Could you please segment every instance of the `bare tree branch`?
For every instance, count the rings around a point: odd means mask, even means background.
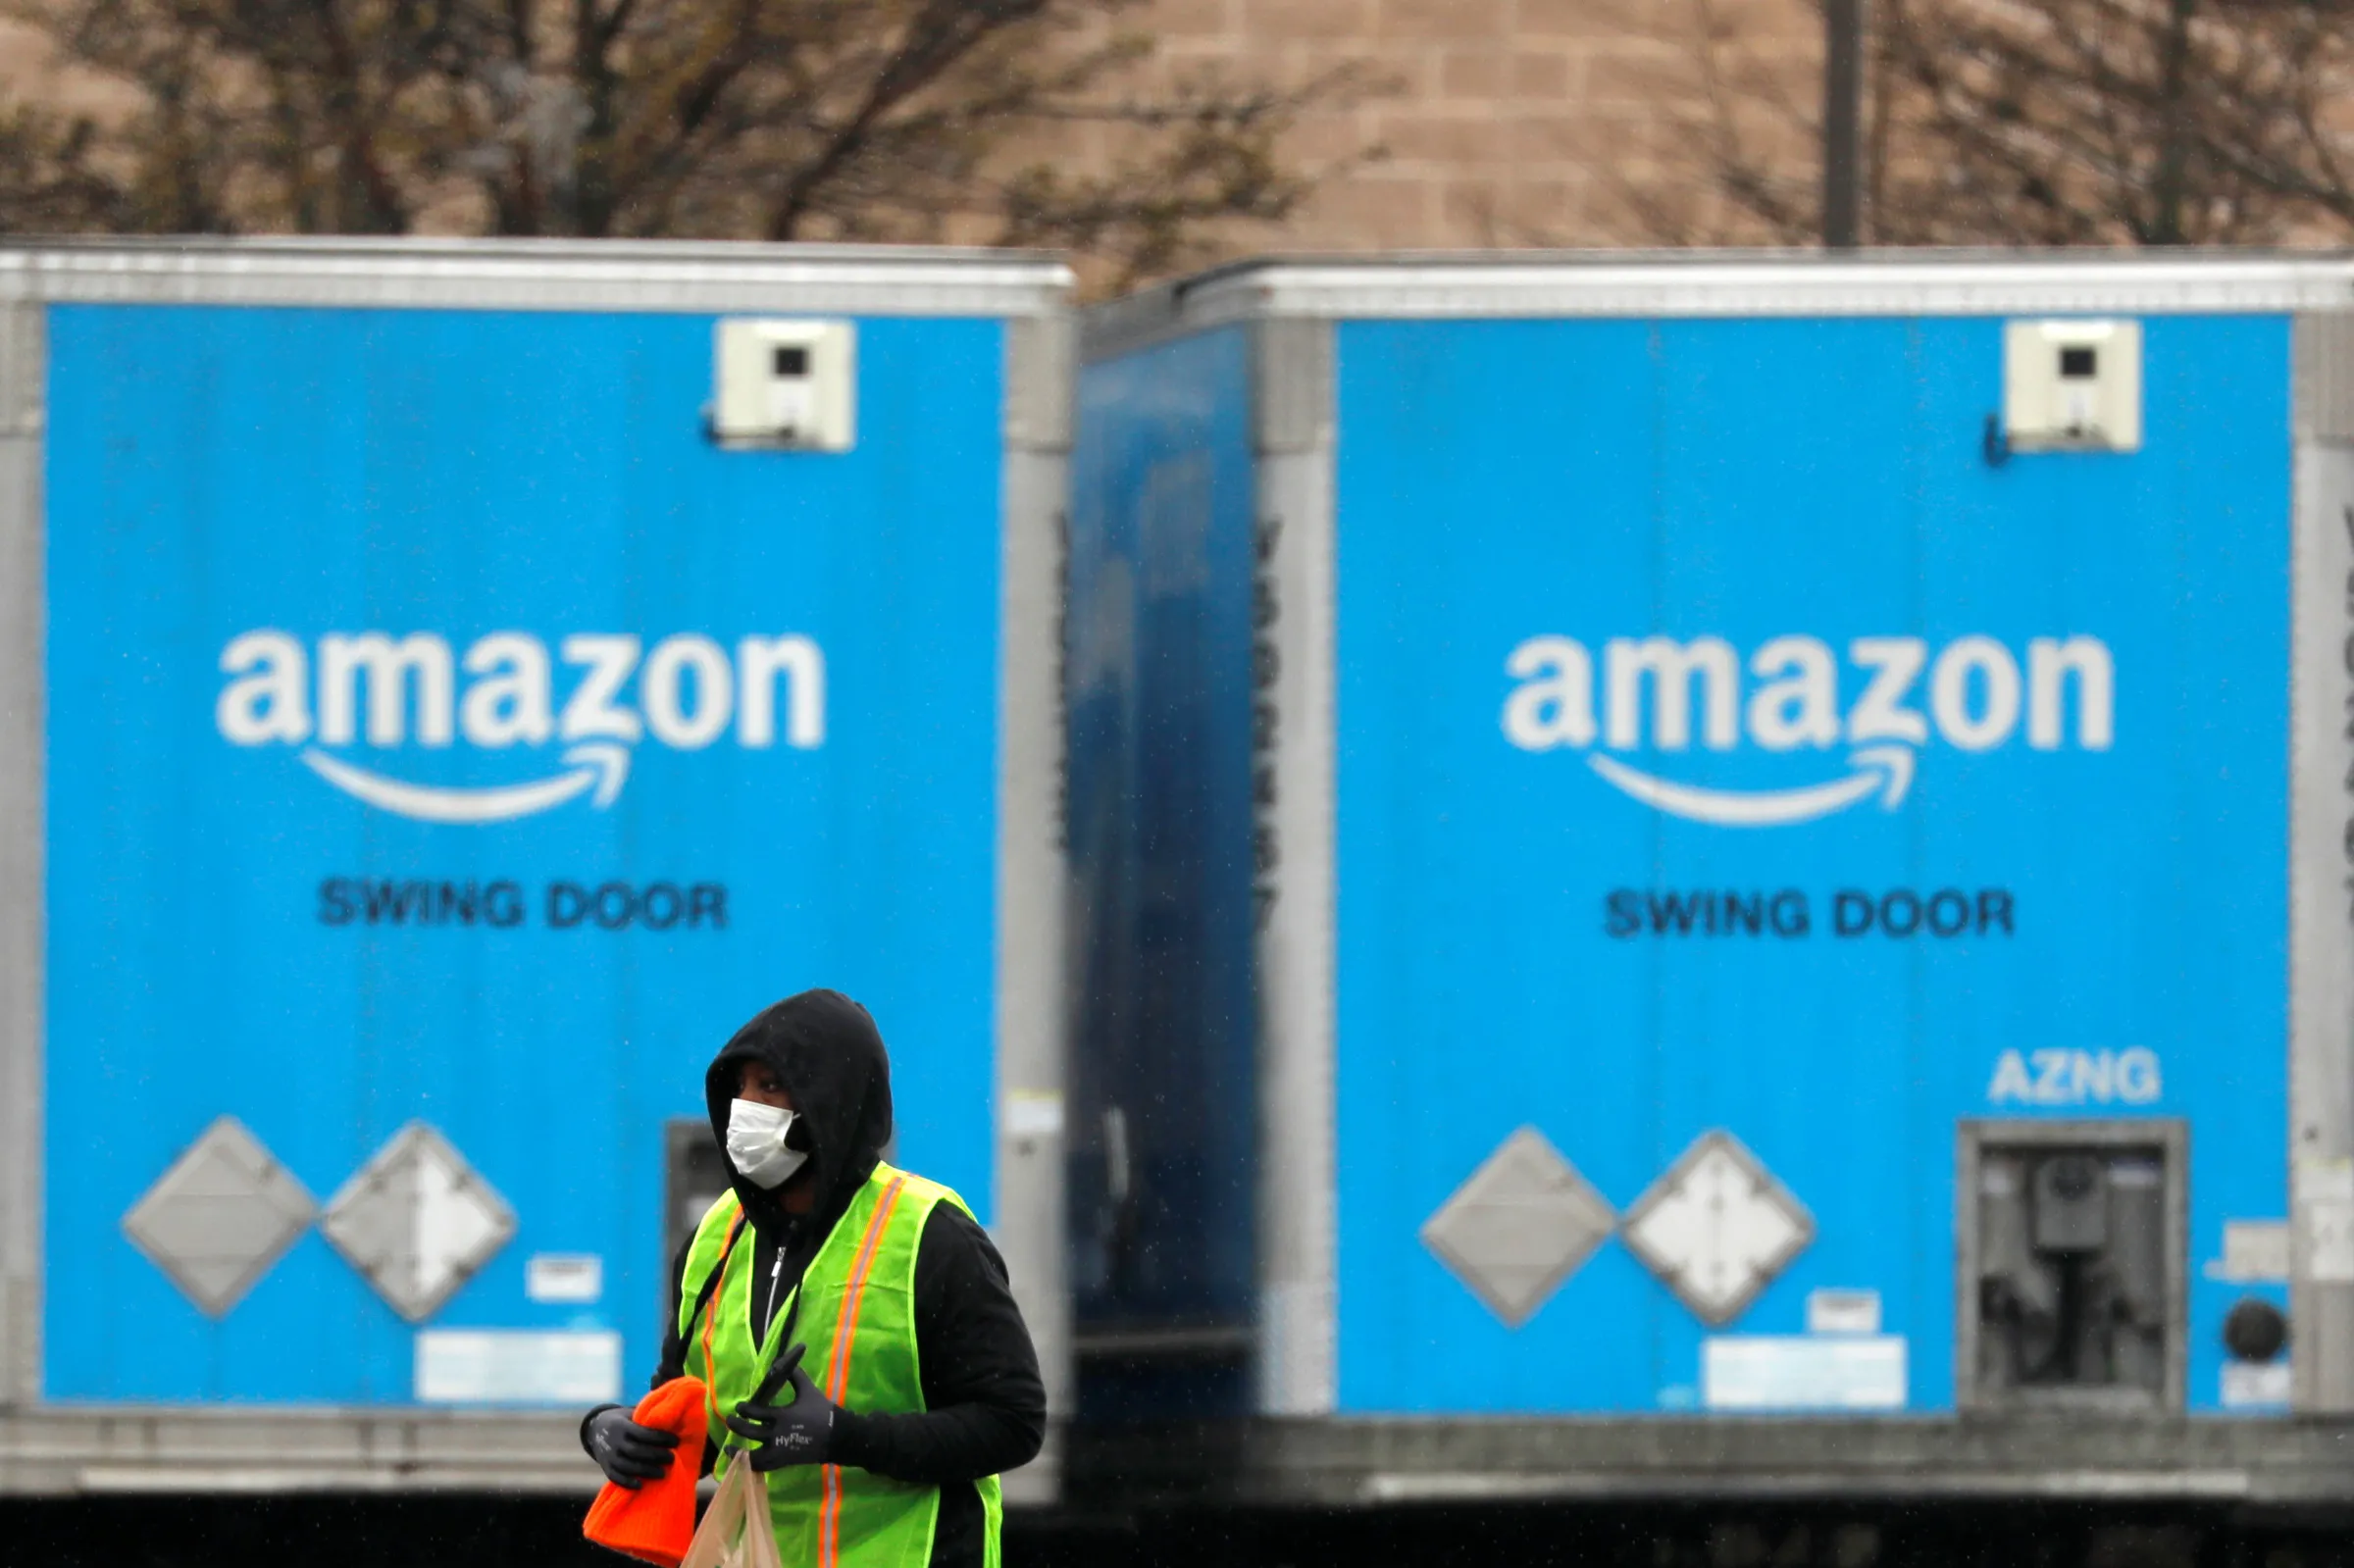
[[[1151,42],[1112,25],[1137,0],[0,0],[0,10],[39,25],[66,68],[109,84],[126,108],[73,124],[30,115],[16,145],[0,123],[0,204],[72,217],[68,227],[399,232],[425,226],[533,234],[1001,239],[1092,251],[1124,278],[1191,254],[1226,225],[1273,222],[1291,212],[1317,176],[1287,165],[1280,145],[1300,115],[1372,88],[1349,72],[1293,90],[1207,78],[1143,91]],[[1076,176],[1033,154],[1083,127],[1116,149],[1111,176]],[[6,182],[13,159],[24,172],[23,192]]]
[[[1871,242],[1909,244],[2174,245],[2333,241],[2354,232],[2354,198],[2343,106],[2354,89],[2354,11],[2334,0],[1877,0],[1868,43],[1865,234]],[[1788,38],[1741,33],[1702,0],[1688,0],[1663,29],[1687,85],[1672,116],[1680,157],[1620,202],[1641,238],[1681,240],[1694,234],[1695,195],[1672,199],[1673,181],[1687,179],[1721,215],[1702,230],[1805,244],[1817,237],[1815,57],[1787,53]],[[1663,205],[1685,216],[1661,222]]]

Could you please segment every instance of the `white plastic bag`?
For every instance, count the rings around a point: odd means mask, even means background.
[[[680,1564],[680,1568],[782,1568],[772,1525],[766,1476],[754,1470],[746,1454],[738,1453],[722,1479]]]

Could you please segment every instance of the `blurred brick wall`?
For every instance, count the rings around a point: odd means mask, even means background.
[[[1381,146],[1387,156],[1328,180],[1282,234],[1237,234],[1244,248],[1319,249],[1612,244],[1647,239],[1626,209],[1625,185],[1667,191],[1702,183],[1677,117],[1689,118],[1696,93],[1694,0],[1148,0],[1124,24],[1156,36],[1155,76],[1204,70],[1296,82],[1353,61],[1391,90],[1305,120],[1287,144],[1294,161],[1310,168],[1334,164],[1366,147]],[[1708,0],[1719,24],[1737,29],[1749,50],[1784,61],[1803,99],[1817,68],[1819,22],[1811,0]]]

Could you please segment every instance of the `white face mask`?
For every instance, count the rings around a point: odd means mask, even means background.
[[[774,1189],[793,1177],[808,1159],[806,1153],[786,1147],[785,1138],[795,1117],[793,1112],[739,1097],[732,1102],[726,1139],[727,1153],[738,1172],[761,1189]]]

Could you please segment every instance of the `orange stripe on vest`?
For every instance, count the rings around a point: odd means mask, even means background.
[[[702,1340],[709,1424],[716,1426],[721,1420],[717,1400],[717,1380],[712,1345],[713,1332],[720,1296],[725,1292],[714,1288],[707,1305]],[[715,1274],[723,1276],[733,1247],[744,1224],[746,1212],[740,1206],[723,1243]]]
[[[839,1406],[846,1392],[853,1338],[864,1289],[878,1245],[907,1179],[902,1174],[894,1178],[877,1206],[861,1243],[838,1316],[827,1383],[827,1396]],[[821,1506],[819,1522],[819,1568],[836,1568],[842,1486],[840,1466],[821,1466]]]

